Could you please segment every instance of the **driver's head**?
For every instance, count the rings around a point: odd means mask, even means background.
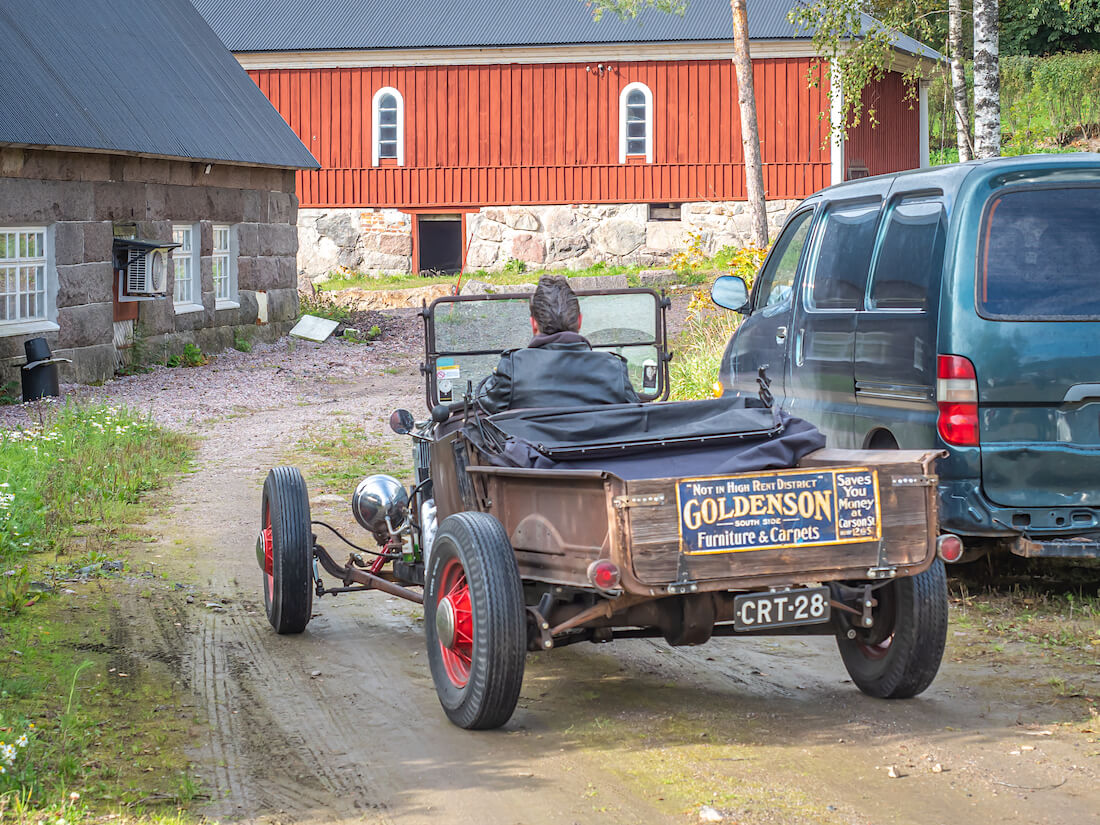
[[[545,276],[540,278],[530,301],[530,313],[536,333],[548,335],[564,331],[579,332],[581,321],[579,302],[565,277],[557,276]]]

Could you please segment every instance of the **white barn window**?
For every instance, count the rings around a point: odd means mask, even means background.
[[[378,167],[383,159],[394,160],[400,166],[404,166],[404,105],[402,95],[393,87],[383,87],[374,94],[372,101],[372,164]]]
[[[233,244],[232,227],[227,225],[214,225],[212,229],[213,233],[212,266],[216,308],[224,308],[237,307],[236,262],[232,249]]]
[[[180,244],[172,253],[174,276],[174,301],[176,312],[181,313],[202,310],[200,268],[198,259],[197,228],[191,224],[178,224],[173,226],[173,242]]]
[[[645,84],[634,82],[624,87],[620,95],[619,116],[619,135],[620,163],[625,163],[630,156],[644,158],[647,163],[653,163],[653,96],[651,91]]]
[[[47,320],[48,311],[46,227],[0,228],[0,325]]]

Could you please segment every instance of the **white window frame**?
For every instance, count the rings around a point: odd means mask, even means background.
[[[0,234],[13,239],[17,250],[15,257],[0,257],[0,304],[3,308],[5,317],[0,320],[0,336],[57,331],[56,314],[57,274],[53,262],[53,227],[41,226],[0,226]],[[20,313],[21,299],[30,292],[20,288],[24,270],[37,267],[35,297],[36,310],[33,315]],[[38,254],[32,256],[18,254],[19,236],[37,235]],[[7,318],[9,307],[14,307],[15,318]]]
[[[398,166],[405,166],[405,114],[403,97],[397,89],[387,86],[379,89],[374,93],[371,106],[372,116],[372,165],[376,167],[380,165],[380,104],[382,97],[388,94],[395,97],[397,108],[397,114],[396,161]]]
[[[215,309],[240,308],[237,281],[237,241],[233,226],[224,224],[213,224],[212,229],[212,260],[213,284],[215,296]],[[219,263],[224,274],[218,275]],[[224,240],[224,245],[219,245],[219,240]]]
[[[619,163],[626,163],[628,157],[642,157],[641,154],[627,154],[628,139],[627,134],[627,99],[632,91],[642,91],[645,101],[645,151],[644,155],[646,163],[653,163],[654,158],[653,141],[654,102],[653,93],[646,84],[639,82],[631,82],[622,89],[619,100]]]
[[[201,233],[199,224],[177,223],[172,225],[173,243],[181,243],[185,232],[188,236],[188,244],[178,247],[172,251],[173,297],[175,312],[179,314],[200,311],[204,308],[201,302],[201,266],[199,252]],[[189,295],[180,297],[180,279],[181,269],[186,271],[185,281],[190,286]]]

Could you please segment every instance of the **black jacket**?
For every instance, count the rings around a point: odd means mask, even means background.
[[[481,403],[486,410],[494,413],[509,409],[540,407],[559,407],[627,403],[640,401],[629,379],[626,360],[614,353],[593,351],[587,339],[575,332],[564,331],[553,334],[535,336],[526,348],[505,352],[482,390]]]

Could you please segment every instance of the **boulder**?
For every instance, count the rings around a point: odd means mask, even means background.
[[[593,233],[593,240],[597,248],[613,256],[621,257],[630,254],[645,242],[646,236],[644,226],[631,221],[620,219],[610,219],[601,223]]]

